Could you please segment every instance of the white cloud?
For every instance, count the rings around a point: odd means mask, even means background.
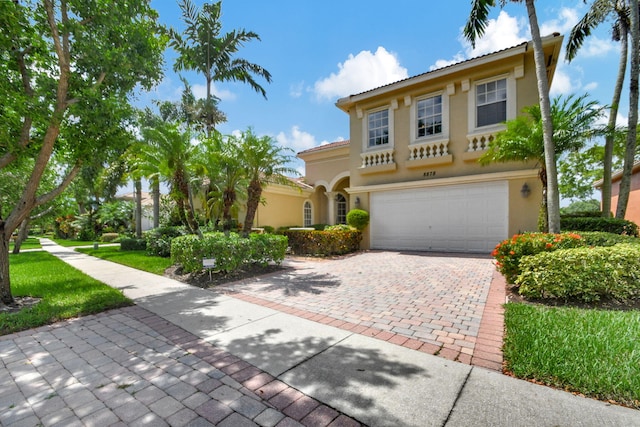
[[[599,57],[603,56],[607,54],[611,51],[617,49],[616,43],[612,40],[601,39],[595,36],[590,36],[580,50],[578,55],[582,57]]]
[[[292,126],[292,127],[289,133],[281,132],[275,137],[279,145],[290,148],[297,152],[303,151],[314,147],[318,145],[314,136],[309,133],[300,130],[298,126]]]
[[[483,37],[477,40],[474,49],[465,39],[461,39],[462,43],[465,48],[467,57],[470,58],[479,56],[517,45],[529,39],[528,34],[528,27],[526,21],[510,16],[506,11],[500,11],[497,19],[490,19],[486,27]]]
[[[562,34],[569,33],[571,30],[579,20],[577,9],[573,9],[564,7],[560,9],[559,18],[544,22],[540,24],[540,33],[543,37],[551,34],[557,32]]]
[[[560,95],[566,95],[575,92],[579,87],[579,81],[569,75],[566,70],[566,66],[563,64],[558,64],[553,79],[550,90],[550,96],[552,97]]]
[[[296,98],[298,98],[302,96],[304,88],[304,81],[296,83],[290,85],[290,89],[289,93],[291,97]]]
[[[596,82],[591,82],[585,85],[584,85],[583,89],[588,92],[596,90],[598,87],[598,83]]]
[[[430,71],[442,68],[461,62],[465,60],[464,54],[460,52],[454,56],[451,60],[439,59],[436,61],[434,65],[430,66]]]
[[[217,88],[215,84],[212,84],[211,89],[212,94],[217,97],[221,100],[235,100],[237,95],[228,90],[222,90]],[[193,84],[192,89],[194,96],[199,99],[206,99],[206,85],[197,84]]]
[[[401,66],[396,56],[388,51],[383,47],[379,47],[374,54],[369,51],[362,51],[356,55],[350,54],[347,60],[338,64],[339,71],[315,82],[313,90],[319,99],[334,99],[376,88],[408,77],[407,69]]]

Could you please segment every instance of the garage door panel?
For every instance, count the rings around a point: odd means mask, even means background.
[[[495,182],[373,193],[371,197],[371,234],[372,248],[379,249],[422,250],[468,252],[490,252],[497,242],[507,238],[508,201],[508,182]]]

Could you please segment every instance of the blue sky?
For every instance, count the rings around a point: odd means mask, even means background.
[[[273,75],[273,83],[262,82],[267,92],[267,100],[242,83],[215,83],[214,93],[221,99],[219,106],[229,120],[217,128],[226,135],[252,126],[258,135],[268,135],[297,152],[322,144],[349,138],[348,116],[334,105],[337,99],[422,73],[452,63],[515,45],[530,38],[527,14],[523,3],[508,4],[504,9],[493,8],[486,36],[473,49],[461,36],[470,8],[470,1],[451,0],[447,1],[401,0],[393,3],[374,0],[327,1],[293,0],[225,0],[222,4],[223,32],[241,28],[256,32],[262,39],[247,44],[238,55],[265,68]],[[610,24],[605,23],[590,39],[573,62],[559,64],[552,87],[552,95],[589,92],[601,105],[610,103],[618,64],[619,47],[610,38]],[[566,36],[587,9],[582,0],[537,0],[536,4],[542,35],[558,31]],[[175,101],[179,99],[183,84],[172,70],[175,53],[168,49],[165,58],[166,76],[154,91],[140,95],[138,103],[144,105],[154,99]],[[159,13],[161,22],[178,30],[183,29],[178,4],[172,0],[152,0],[152,5]],[[187,71],[184,76],[189,80],[197,96],[204,97],[204,77]],[[623,95],[619,119],[624,125],[628,112],[628,102]],[[193,0],[200,7],[204,0]]]

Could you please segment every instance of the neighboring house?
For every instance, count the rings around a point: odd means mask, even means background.
[[[383,249],[474,252],[490,252],[499,241],[519,232],[536,230],[541,198],[541,184],[538,178],[539,165],[532,162],[497,163],[486,166],[479,165],[477,161],[497,132],[504,129],[504,121],[515,118],[524,107],[539,103],[532,43],[526,43],[429,72],[368,91],[339,99],[336,105],[350,116],[350,140],[319,146],[297,154],[306,164],[306,182],[314,187],[305,204],[304,215],[313,223],[344,223],[348,210],[356,207],[369,211],[371,220],[363,241],[364,248]],[[549,80],[553,78],[563,37],[556,34],[542,38]]]
[[[141,192],[142,218],[142,222],[141,227],[142,231],[149,230],[153,228],[153,198],[151,194],[147,192]],[[119,200],[130,201],[135,203],[135,193],[131,192],[116,196],[116,199]]]
[[[640,161],[636,161],[633,166],[629,198],[625,215],[625,219],[629,220],[639,225],[640,225]],[[615,214],[615,210],[617,205],[620,187],[620,182],[622,175],[622,170],[612,173],[612,175],[611,207],[613,210],[612,214]],[[594,185],[597,189],[601,189],[603,181],[599,180]]]

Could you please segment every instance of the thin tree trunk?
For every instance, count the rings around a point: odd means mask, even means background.
[[[610,110],[607,133],[605,140],[603,163],[602,207],[602,215],[605,217],[611,217],[612,169],[612,163],[615,134],[616,121],[621,94],[626,71],[626,67],[628,56],[628,28],[622,27],[620,37],[621,47],[619,67]],[[624,25],[621,19],[621,25]]]
[[[616,212],[616,218],[623,219],[626,213],[631,185],[631,178],[635,154],[638,117],[639,76],[640,68],[640,33],[639,22],[638,0],[630,0],[630,17],[631,53],[629,99],[629,111],[627,137],[622,178],[621,177],[618,201]]]
[[[224,190],[223,193],[223,231],[226,233],[230,232],[232,219],[231,216],[231,210],[236,199],[235,191],[231,190]]]
[[[12,305],[14,301],[11,291],[9,268],[9,242],[11,234],[6,232],[4,221],[0,221],[0,302],[6,305]]]
[[[160,186],[158,178],[153,178],[152,181],[153,208],[153,228],[159,228],[160,206]]]
[[[135,228],[136,238],[141,239],[142,237],[142,186],[141,179],[137,178],[134,183],[135,189]]]
[[[549,85],[547,76],[547,72],[542,43],[535,7],[534,0],[526,0],[526,5],[531,29],[538,89],[543,130],[543,134],[545,158],[545,166],[547,173],[547,209],[549,221],[549,232],[554,233],[560,233],[560,214],[559,207],[560,203],[557,178],[557,171],[555,155],[555,145],[553,139],[553,125],[551,117],[551,109],[549,95]]]
[[[245,219],[243,227],[243,234],[245,237],[248,236],[252,229],[255,216],[260,200],[262,192],[262,187],[259,181],[255,180],[252,180],[249,185],[247,189],[248,198],[247,203],[247,210]]]
[[[20,252],[21,244],[26,240],[28,236],[28,232],[29,228],[30,218],[27,218],[21,223],[17,237],[14,243],[14,247],[12,253],[15,254],[19,254]]]

